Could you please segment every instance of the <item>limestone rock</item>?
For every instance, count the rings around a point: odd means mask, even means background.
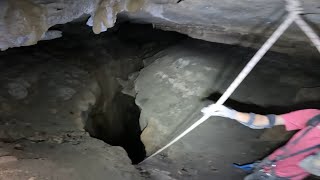
[[[208,43],[193,40],[183,42],[180,44],[169,48],[154,56],[153,62],[148,66],[141,70],[139,76],[135,81],[136,103],[141,108],[140,122],[140,126],[142,130],[141,138],[149,155],[159,149],[201,117],[200,109],[204,107],[203,100],[210,96],[211,100],[217,100],[231,83],[244,66],[243,57],[248,59],[249,49],[244,49],[238,50],[222,45],[218,47],[212,46]],[[294,104],[294,100],[299,89],[297,87],[301,86],[303,82],[298,85],[293,86],[291,83],[283,82],[281,78],[276,79],[275,77],[281,77],[283,73],[294,77],[306,74],[302,71],[297,71],[293,74],[289,72],[293,71],[286,65],[286,57],[279,54],[271,56],[266,56],[245,79],[232,95],[226,105],[231,107],[240,111],[262,113],[278,113],[282,108],[277,108],[263,112],[265,107],[272,105],[283,107]],[[189,146],[191,152],[196,148],[207,147],[199,142],[198,147],[195,142],[190,140],[189,142],[183,141],[186,147],[182,150],[171,150],[178,154],[183,154]],[[232,127],[240,125],[233,122],[220,122],[219,126],[210,121],[212,128]],[[200,132],[197,128],[194,133],[213,136],[218,136],[213,132]],[[310,94],[310,98],[316,99],[317,89],[303,94]],[[271,62],[271,59],[276,57],[283,64]],[[308,79],[314,81],[316,76],[312,77],[308,75]],[[278,131],[270,134],[284,135]],[[209,122],[205,122],[209,129]],[[210,138],[202,142],[210,141]],[[284,113],[283,108],[281,113]]]
[[[122,86],[122,91],[120,91],[124,94],[126,94],[130,96],[135,97],[136,95],[136,93],[134,87],[134,82],[138,76],[140,74],[138,73],[132,73],[129,77],[127,81],[123,80],[119,78],[117,78],[118,83]]]
[[[2,14],[1,20],[4,28],[0,29],[7,35],[5,37],[1,37],[0,49],[6,49],[10,47],[25,45],[31,45],[36,43],[43,35],[46,31],[48,27],[45,21],[45,9],[38,4],[36,4],[31,1],[27,0],[28,1],[1,1],[1,16]]]
[[[141,138],[145,145],[147,153],[153,152],[167,141],[177,129],[180,126],[185,123],[189,116],[196,112],[201,104],[200,100],[203,98],[208,96],[209,90],[213,86],[214,78],[217,72],[213,64],[208,61],[203,64],[198,63],[203,60],[203,55],[187,53],[178,47],[169,52],[175,52],[175,54],[170,54],[160,57],[153,63],[141,71],[135,83],[135,91],[137,92],[136,103],[142,110],[140,118],[140,123],[141,129],[144,129]]]
[[[122,11],[123,9],[120,5],[120,1],[118,0],[102,0],[98,6],[98,7],[94,13],[95,14],[88,19],[87,24],[88,25],[93,27],[93,32],[96,34],[98,34],[105,31],[109,28],[113,27],[116,21],[116,17],[118,13]]]
[[[40,40],[50,39],[59,37],[62,35],[57,32],[50,32],[46,34],[46,31],[52,26],[58,24],[63,24],[71,21],[85,14],[90,14],[94,10],[98,0],[90,1],[58,1],[36,0],[4,0],[0,2],[0,47],[1,51],[11,47],[27,46],[35,44]]]
[[[57,24],[62,24],[73,21],[87,21],[87,25],[92,26],[94,33],[98,34],[105,31],[109,28],[114,26],[118,14],[132,21],[140,23],[149,23],[160,29],[179,32],[190,36],[194,38],[215,42],[230,44],[239,44],[251,47],[258,47],[262,44],[259,39],[267,38],[275,29],[278,22],[284,18],[285,6],[283,2],[279,0],[261,1],[251,1],[247,0],[235,3],[235,0],[202,1],[160,0],[93,0],[89,1],[83,0],[76,1],[56,0],[51,1],[47,0],[2,0],[0,3],[0,49],[4,50],[11,47],[27,46],[35,44],[40,40],[51,39],[61,37],[60,32],[46,32],[49,28]],[[300,35],[300,31],[290,28],[284,35],[274,49],[282,51],[288,51],[296,49],[302,52],[308,47],[304,46],[310,42],[305,37]],[[320,18],[315,14],[319,14],[319,1],[315,0],[302,1],[302,6],[305,12],[304,17],[312,24],[319,27]]]
[[[51,31],[47,31],[42,37],[41,40],[50,40],[62,37],[62,33],[61,31],[53,30],[49,30]]]

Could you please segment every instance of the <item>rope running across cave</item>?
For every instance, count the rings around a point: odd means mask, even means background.
[[[301,30],[305,33],[312,43],[320,53],[320,38],[315,32],[305,21],[301,16],[303,9],[299,1],[300,0],[286,0],[287,4],[286,9],[289,13],[287,17],[283,22],[270,37],[257,52],[247,64],[231,84],[225,92],[219,99],[216,103],[217,105],[221,105],[225,103],[225,102],[252,70],[255,66],[263,57],[294,21]],[[172,140],[166,145],[141,162],[142,163],[155,156],[163,151],[179,140],[191,131],[211,117],[209,115],[205,115],[193,124],[187,129],[178,136]]]

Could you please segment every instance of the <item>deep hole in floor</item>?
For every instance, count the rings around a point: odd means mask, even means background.
[[[141,130],[139,125],[140,109],[136,106],[133,98],[120,92],[118,92],[112,100],[112,106],[110,106],[110,109],[106,109],[102,110],[100,106],[93,109],[89,116],[85,129],[89,132],[91,136],[102,140],[110,145],[119,146],[123,147],[126,151],[133,164],[136,164],[140,162],[145,158],[146,154],[144,146],[140,139]]]
[[[126,60],[128,57],[122,57],[126,52],[121,46],[117,47],[112,47],[116,53],[107,64],[97,68],[94,73],[95,78],[99,85],[101,92],[96,104],[87,112],[85,123],[85,130],[93,137],[102,140],[108,144],[115,146],[122,146],[126,151],[133,164],[136,164],[142,161],[146,156],[145,148],[140,138],[141,132],[139,121],[140,115],[140,109],[135,103],[135,99],[134,95],[128,95],[123,92],[123,88],[121,84],[122,79],[127,79],[129,75],[133,75],[144,67],[144,60],[160,51],[160,50],[178,42],[179,41],[185,38],[185,36],[178,33],[161,31],[155,29],[150,25],[141,25],[124,23],[110,30],[121,42],[132,45],[137,48],[133,60]],[[133,88],[133,83],[131,82],[131,88]]]

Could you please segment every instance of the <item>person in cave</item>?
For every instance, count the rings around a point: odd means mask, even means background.
[[[311,174],[318,176],[320,176],[320,109],[307,109],[295,111],[286,114],[278,115],[271,114],[269,115],[260,115],[253,113],[245,113],[234,110],[222,105],[213,104],[200,110],[205,114],[211,116],[218,116],[233,119],[250,128],[255,129],[271,128],[275,126],[284,125],[287,131],[299,130],[284,146],[277,149],[270,155],[262,160],[255,163],[252,173],[244,178],[246,180],[303,180]]]

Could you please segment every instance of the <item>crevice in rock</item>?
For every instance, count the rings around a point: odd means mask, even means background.
[[[98,69],[94,74],[95,78],[98,83],[100,90],[100,95],[98,95],[96,104],[91,109],[85,122],[85,130],[93,137],[102,140],[108,144],[115,146],[122,146],[126,151],[133,164],[136,164],[142,161],[146,155],[145,148],[140,138],[141,131],[139,123],[140,114],[140,110],[135,103],[135,98],[123,93],[125,86],[120,82],[127,82],[121,79],[136,71],[138,71],[143,67],[142,60],[127,61],[121,60],[112,60],[110,63]],[[121,67],[126,66],[126,69]]]
[[[89,132],[91,136],[100,139],[109,144],[115,146],[119,146],[123,147],[126,151],[133,164],[136,164],[140,162],[144,159],[146,155],[145,148],[140,138],[141,130],[139,125],[140,109],[135,105],[134,98],[124,94],[118,91],[111,101],[112,105],[106,110],[102,110],[101,107],[94,107],[92,111],[89,115],[89,119],[86,123],[85,129]]]
[[[110,45],[111,53],[104,54],[109,59],[105,63],[95,67],[96,69],[92,74],[99,87],[99,93],[94,93],[96,97],[96,103],[84,113],[82,118],[85,125],[85,130],[93,137],[102,140],[108,144],[115,146],[119,146],[123,147],[134,165],[142,161],[146,155],[145,147],[140,138],[141,132],[139,120],[140,116],[140,109],[135,103],[135,94],[133,84],[137,74],[146,64],[145,60],[171,45],[172,45],[185,38],[185,36],[177,33],[167,32],[153,29],[151,25],[139,25],[127,23],[123,23],[121,26],[111,29],[114,36],[116,36],[116,42],[114,39]],[[133,53],[132,48],[128,50],[127,46],[131,47],[135,47],[135,52]],[[128,54],[136,54],[132,56],[126,55]]]

